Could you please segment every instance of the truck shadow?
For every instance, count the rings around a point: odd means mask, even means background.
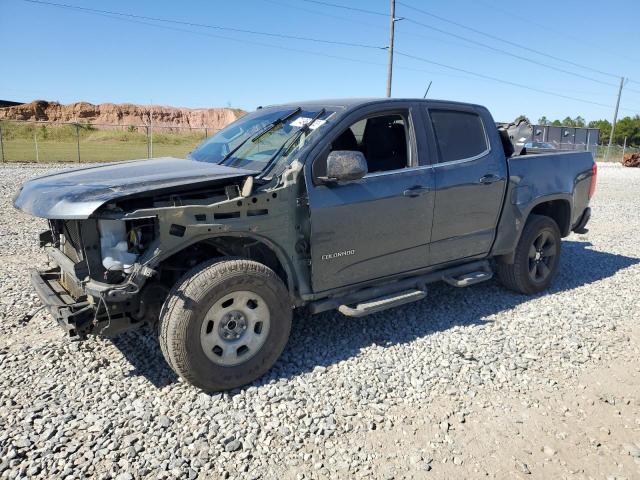
[[[488,317],[513,308],[536,297],[525,296],[506,290],[495,280],[464,289],[455,288],[442,283],[432,284],[425,300],[362,318],[350,318],[333,311],[313,316],[301,313],[295,315],[289,342],[281,357],[270,371],[252,385],[258,386],[283,378],[291,378],[310,371],[319,366],[327,367],[356,356],[364,348],[374,345],[385,347],[406,343],[457,326],[480,325],[489,322]],[[619,271],[639,263],[640,259],[590,249],[591,244],[587,242],[563,241],[563,251],[559,273],[550,290],[539,295],[548,295],[567,291],[611,277]],[[119,348],[134,368],[129,374],[133,376],[142,375],[157,387],[165,386],[176,381],[176,377],[164,360],[156,340],[146,331],[128,333],[114,340],[114,345]]]

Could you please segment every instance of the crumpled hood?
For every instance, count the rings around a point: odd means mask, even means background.
[[[191,185],[196,188],[213,181],[240,177],[256,173],[247,170],[191,160],[166,157],[148,160],[137,160],[68,170],[35,178],[25,183],[16,196],[14,202],[15,207],[34,216],[50,219],[85,219],[107,202],[120,198],[142,194],[149,192]]]

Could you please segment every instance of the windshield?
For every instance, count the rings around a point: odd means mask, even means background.
[[[300,149],[317,128],[323,125],[333,112],[325,111],[321,108],[306,110],[299,107],[291,106],[260,109],[241,118],[223,129],[199,145],[188,157],[194,160],[231,166],[261,172],[268,166],[270,170],[277,170],[277,165],[292,157],[292,153]],[[310,124],[308,129],[302,128],[308,125],[314,118],[318,118]]]

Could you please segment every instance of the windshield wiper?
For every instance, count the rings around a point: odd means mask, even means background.
[[[253,142],[256,142],[266,134],[290,118],[299,113],[302,109],[301,107],[297,107],[297,108],[284,116],[277,119],[268,125],[250,140]]]
[[[253,137],[248,137],[240,143],[228,153],[224,156],[221,163],[223,163],[227,160],[237,151],[250,140],[254,143],[267,133],[286,121],[287,120],[301,111],[302,109],[301,107],[297,107],[296,109],[290,112],[283,116],[278,118],[266,126],[261,130]]]
[[[275,161],[284,150],[288,154],[293,146],[304,133],[308,133],[311,129],[311,127],[318,119],[324,115],[326,111],[323,107],[311,120],[300,128],[289,140],[284,142],[282,145],[274,154],[269,160],[263,169],[260,177],[264,178],[264,177],[269,171],[272,168]]]

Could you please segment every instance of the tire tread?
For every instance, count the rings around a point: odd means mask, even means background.
[[[538,292],[539,290],[533,287],[529,280],[527,267],[520,260],[524,254],[523,249],[526,249],[528,254],[529,245],[532,240],[531,237],[539,232],[542,228],[550,226],[556,230],[558,242],[560,238],[559,229],[555,221],[551,218],[546,216],[533,214],[528,218],[515,251],[513,263],[497,262],[496,267],[496,272],[501,283],[507,288],[516,292],[530,295]]]
[[[205,385],[202,380],[195,375],[190,355],[187,349],[186,333],[188,325],[192,320],[189,308],[185,308],[188,301],[195,304],[203,298],[211,288],[217,284],[234,279],[238,282],[257,281],[273,290],[282,301],[287,303],[286,308],[291,309],[287,290],[279,276],[271,269],[260,263],[251,260],[226,257],[205,262],[187,272],[176,284],[171,291],[160,315],[159,341],[162,352],[167,362],[174,372],[190,383],[203,389],[210,390],[224,389],[225,386],[217,386]]]

